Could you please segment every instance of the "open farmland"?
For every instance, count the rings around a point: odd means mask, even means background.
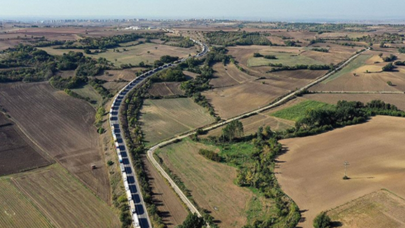
[[[67,95],[62,91],[55,90],[47,83],[16,83],[0,85],[1,104],[7,111],[16,123],[28,136],[33,142],[37,144],[40,148],[75,175],[84,183],[105,201],[109,202],[110,198],[110,186],[104,160],[100,152],[99,137],[93,124],[94,122],[95,110],[85,101],[73,98]],[[98,168],[94,170],[90,168],[94,164]]]
[[[103,227],[120,227],[120,222],[118,217],[107,204],[97,197],[59,165],[54,165],[49,167],[27,173],[19,174],[11,178],[16,187],[51,221],[54,226],[59,227],[92,227],[96,228]]]
[[[405,94],[307,94],[303,97],[309,99],[323,102],[331,104],[338,104],[336,103],[340,100],[355,101],[360,101],[364,103],[371,102],[369,101],[376,100],[381,100],[387,103],[395,105],[401,110],[405,110]]]
[[[22,171],[38,167],[49,165],[51,162],[44,152],[39,150],[29,139],[24,136],[17,126],[8,119],[0,112],[0,158],[0,176]]]
[[[392,193],[384,189],[366,195],[348,203],[340,206],[328,212],[328,214],[332,220],[340,222],[342,228],[355,227],[360,227],[377,228],[384,227],[399,228],[405,226],[405,200]]]
[[[257,78],[249,75],[240,71],[235,65],[231,63],[225,66],[221,63],[216,63],[213,67],[214,73],[215,71],[214,76],[210,81],[210,86],[211,84],[214,88],[227,87],[242,84],[247,82],[250,81],[256,80]]]
[[[312,88],[313,91],[405,91],[405,77],[403,76],[405,72],[405,68],[398,67],[395,71],[389,72],[383,72],[382,69],[387,63],[382,61],[382,59],[374,52],[369,51],[362,55],[361,55],[347,66],[333,76]],[[392,82],[393,86],[388,85],[388,81]]]
[[[192,197],[199,207],[209,210],[214,218],[219,221],[220,227],[241,227],[248,222],[248,217],[253,220],[261,216],[266,210],[268,206],[263,198],[255,196],[252,192],[245,188],[238,187],[233,182],[237,174],[236,168],[220,163],[211,161],[198,154],[199,149],[203,148],[218,151],[215,147],[193,142],[189,140],[182,141],[182,142],[170,145],[160,149],[157,152],[169,169],[180,178],[185,185],[191,192]]]
[[[21,192],[17,188],[10,179],[6,178],[0,178],[0,206],[1,210],[0,217],[0,227],[5,227],[24,228],[28,227],[37,228],[48,228],[55,227],[51,223],[41,211]]]
[[[151,87],[148,91],[148,94],[152,96],[163,96],[161,97],[169,96],[184,95],[184,91],[180,89],[181,83],[179,82],[163,82],[159,83],[153,83]]]
[[[86,97],[90,98],[92,105],[96,107],[100,106],[102,102],[102,98],[101,96],[91,85],[87,84],[86,85],[80,88],[78,88],[70,89],[74,92],[86,98]]]
[[[152,145],[162,140],[173,136],[214,122],[214,118],[210,116],[207,110],[197,104],[190,98],[178,98],[176,99],[165,99],[151,100],[149,99],[145,100],[142,108],[140,120],[143,124],[142,128],[145,134],[145,137],[148,145]]]
[[[167,184],[167,180],[163,178],[163,177],[146,157],[143,159],[145,166],[145,170],[153,193],[152,195],[152,199],[157,208],[162,219],[164,224],[169,228],[173,228],[183,223],[189,212],[184,205],[184,204],[173,190],[172,187]]]
[[[309,100],[305,100],[291,107],[286,108],[273,113],[270,115],[276,117],[293,121],[297,121],[305,117],[306,113],[310,110],[321,109],[333,109],[334,107],[335,106],[329,104],[317,101]]]
[[[243,124],[244,134],[248,135],[256,133],[259,127],[264,127],[268,126],[274,131],[281,131],[285,130],[294,126],[294,122],[292,121],[287,120],[274,117],[269,115],[265,113],[261,113],[239,120]],[[224,126],[212,130],[207,133],[208,134],[201,137],[212,136],[220,136],[222,133]]]
[[[151,43],[145,43],[138,45],[129,47],[117,48],[120,51],[115,53],[113,49],[108,49],[105,53],[89,54],[84,54],[87,56],[98,59],[99,57],[105,58],[111,62],[116,66],[120,66],[122,64],[128,64],[137,65],[142,61],[146,64],[153,64],[154,61],[160,59],[161,56],[166,55],[176,56],[181,58],[188,57],[189,54],[195,54],[197,50],[197,47],[184,48],[166,45]],[[83,51],[75,49],[55,49],[51,47],[41,48],[41,49],[46,51],[50,54],[55,55],[61,55],[70,51]],[[124,48],[127,51],[123,51]]]
[[[301,225],[305,227],[310,227],[314,218],[319,212],[330,209],[382,188],[388,189],[401,197],[405,197],[405,190],[403,182],[404,174],[405,154],[403,153],[405,146],[402,142],[405,129],[405,118],[378,116],[372,118],[368,123],[346,127],[318,135],[301,138],[293,138],[280,141],[285,147],[287,152],[278,158],[277,178],[284,192],[292,198],[303,212],[301,216],[305,219]],[[344,170],[343,162],[349,161],[348,174],[350,180],[343,180]]]

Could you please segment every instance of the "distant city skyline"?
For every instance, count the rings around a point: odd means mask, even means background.
[[[384,3],[376,0],[338,0],[334,1],[316,0],[251,0],[247,1],[229,0],[202,0],[198,1],[186,0],[177,0],[173,1],[165,0],[74,0],[64,1],[38,0],[34,1],[28,0],[13,0],[3,4],[0,8],[0,19],[8,19],[23,20],[36,19],[40,20],[49,19],[80,19],[103,18],[136,18],[169,19],[209,18],[247,20],[289,21],[371,21],[405,20],[404,8],[405,10],[405,0],[388,0]]]

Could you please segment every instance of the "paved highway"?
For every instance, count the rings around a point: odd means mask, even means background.
[[[119,120],[119,114],[121,109],[121,105],[129,92],[140,84],[147,78],[164,69],[175,66],[180,63],[186,60],[182,59],[172,64],[166,64],[158,68],[149,71],[136,78],[125,86],[116,96],[112,104],[110,111],[110,118],[109,118],[111,130],[113,136],[122,173],[122,177],[124,182],[124,185],[127,191],[127,196],[130,204],[131,200],[134,202],[135,208],[131,208],[131,213],[133,212],[133,221],[134,227],[150,228],[152,227],[150,222],[148,213],[141,193],[139,184],[131,158],[128,149],[123,132],[121,124]],[[208,52],[208,47],[200,42],[193,40],[196,44],[201,45],[202,51],[193,57],[200,57],[204,55]]]

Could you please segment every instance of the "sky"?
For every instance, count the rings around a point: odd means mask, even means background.
[[[231,19],[292,21],[299,20],[361,20],[390,20],[394,19],[405,20],[405,0],[282,0],[63,0],[0,0],[0,19],[9,19],[38,18],[42,19],[61,18],[67,19],[86,18],[148,18],[171,19],[200,18]]]

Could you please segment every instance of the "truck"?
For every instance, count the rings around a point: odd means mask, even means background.
[[[124,173],[122,173],[123,177],[123,180],[126,181],[127,181],[127,175],[124,171]]]
[[[121,172],[125,172],[125,168],[123,164],[120,164],[120,166]]]
[[[120,154],[118,155],[119,163],[120,163],[124,162],[122,160],[122,156]]]
[[[137,215],[135,212],[133,215],[133,224],[134,228],[140,228],[139,220]]]
[[[117,148],[119,148],[119,146],[118,142],[115,142],[116,149]]]
[[[134,214],[136,212],[135,205],[133,200],[130,200],[129,202],[131,213]]]
[[[127,190],[126,192],[128,200],[132,200],[132,195],[130,190]]]
[[[126,191],[130,190],[129,189],[129,185],[127,181],[124,181],[124,186]]]

